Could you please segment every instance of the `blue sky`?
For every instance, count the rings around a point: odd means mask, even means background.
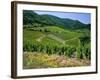
[[[36,13],[42,15],[43,14],[47,14],[55,16],[62,18],[69,18],[74,20],[78,20],[83,23],[87,24],[91,23],[91,14],[89,13],[81,13],[67,12],[56,12],[42,11],[35,11]]]

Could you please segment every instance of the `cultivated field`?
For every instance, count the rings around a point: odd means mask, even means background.
[[[84,24],[80,22],[75,20],[76,21],[69,19],[64,19],[49,15],[39,15],[35,13],[32,11],[24,11],[23,16],[23,52],[23,67],[24,69],[45,68],[52,68],[69,67],[86,66],[90,66],[91,64],[91,44],[90,28],[90,24]]]

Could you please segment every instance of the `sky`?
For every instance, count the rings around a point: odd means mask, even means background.
[[[33,11],[37,13],[37,14],[44,15],[42,14],[47,14],[55,16],[62,18],[69,18],[73,20],[78,20],[83,23],[87,24],[91,23],[91,14],[89,13],[82,13],[68,12],[58,12],[44,11]]]

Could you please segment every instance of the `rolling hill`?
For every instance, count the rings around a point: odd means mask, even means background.
[[[23,10],[23,18],[24,16],[23,20],[23,24],[26,25],[33,25],[40,24],[40,27],[46,26],[50,25],[48,26],[57,26],[69,29],[81,29],[85,28],[86,29],[90,29],[90,24],[85,24],[77,20],[74,20],[66,18],[60,18],[56,16],[46,14],[42,15],[40,15],[34,12],[35,11],[27,10]]]

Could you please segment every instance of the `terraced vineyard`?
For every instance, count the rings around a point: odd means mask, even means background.
[[[34,56],[36,52],[39,56],[38,56],[37,55],[38,59],[41,54],[39,55],[39,53],[42,53],[42,56],[45,56],[47,52],[47,56],[49,56],[54,55],[54,54],[59,56],[62,55],[60,56],[65,56],[66,59],[67,57],[66,61],[64,58],[65,62],[67,61],[68,57],[70,59],[71,57],[72,61],[75,60],[77,60],[75,61],[82,64],[77,64],[77,65],[73,63],[73,65],[68,64],[67,63],[65,67],[67,66],[71,67],[72,66],[80,66],[89,65],[90,61],[89,63],[89,59],[86,58],[86,60],[84,59],[83,58],[81,59],[85,61],[84,62],[83,64],[80,62],[81,60],[78,61],[77,59],[79,59],[83,56],[85,57],[85,53],[84,56],[83,54],[79,54],[77,50],[78,49],[80,48],[80,41],[79,37],[86,34],[82,33],[84,32],[79,33],[76,31],[65,30],[65,29],[58,27],[54,26],[56,27],[51,26],[51,27],[34,28],[28,28],[24,29],[23,38],[25,39],[23,41],[24,45],[24,52],[28,53],[23,55],[26,57],[28,55],[33,55],[32,54],[32,53],[30,54],[30,51],[31,53],[32,51]],[[24,65],[25,67],[23,68],[33,68],[31,67],[32,65],[36,68],[40,67],[54,67],[55,65],[53,65],[53,62],[51,66],[48,65],[49,63],[48,61],[48,64],[43,63],[46,64],[42,66],[42,63],[40,62],[38,63],[41,63],[41,66],[39,65],[35,65],[34,63],[34,59],[32,60],[33,62],[32,64],[32,61],[30,65],[29,66],[27,62],[31,62],[28,60],[27,59],[29,56],[27,58],[23,58],[26,59],[24,63],[26,65]],[[55,66],[58,67],[62,67],[58,65],[57,65]],[[86,63],[88,60],[88,64]],[[90,44],[89,42],[88,45]],[[48,66],[46,66],[47,64]]]
[[[81,23],[76,21],[70,20],[75,24],[79,23],[78,24],[74,30],[74,25],[73,27],[69,25],[68,26],[64,25],[65,23],[61,24],[63,23],[59,22],[58,23],[53,20],[53,18],[59,19],[60,21],[64,21],[65,22],[65,19],[63,20],[59,18],[52,16],[50,17],[49,15],[48,19],[50,19],[45,21],[44,17],[45,18],[48,16],[43,17],[45,16],[40,17],[42,16],[40,15],[34,14],[33,12],[27,13],[25,13],[24,17],[25,21],[23,27],[23,67],[24,69],[41,68],[52,68],[69,67],[86,66],[90,66],[91,56],[91,45],[90,37],[91,39],[90,32],[90,28],[87,27],[87,25]],[[49,20],[54,21],[56,24],[52,24]],[[44,21],[42,20],[43,18],[44,20]],[[30,16],[31,13],[31,18]],[[33,22],[32,24],[30,23]],[[27,14],[29,15],[26,15]]]

